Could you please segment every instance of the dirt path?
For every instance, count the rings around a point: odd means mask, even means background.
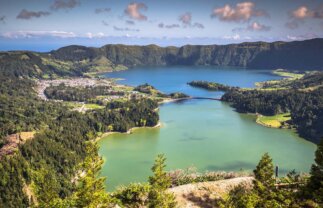
[[[216,181],[212,182],[204,182],[184,185],[176,187],[169,189],[169,191],[174,193],[179,207],[184,208],[199,208],[203,207],[204,208],[215,207],[214,203],[214,199],[220,198],[224,197],[227,193],[235,187],[240,184],[244,184],[247,186],[252,186],[253,177],[239,177],[237,178],[229,179]]]
[[[1,158],[1,157],[7,155],[14,154],[17,149],[18,149],[18,145],[21,144],[25,143],[28,140],[33,138],[35,133],[36,132],[19,132],[21,133],[12,134],[7,136],[6,139],[7,143],[1,148],[0,149],[0,160]]]

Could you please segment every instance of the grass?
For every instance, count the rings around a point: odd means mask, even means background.
[[[278,70],[274,70],[272,73],[279,76],[284,77],[283,79],[279,80],[272,80],[261,82],[257,82],[255,83],[256,87],[260,90],[266,91],[279,90],[284,90],[290,88],[289,86],[293,80],[301,79],[306,73],[307,72],[302,73],[285,71],[286,70],[280,69],[276,69]]]
[[[67,106],[73,108],[78,108],[82,106],[82,103],[75,102],[69,101],[64,101],[63,103]]]
[[[290,79],[299,79],[303,77],[304,75],[304,74],[289,72],[279,69],[278,69],[273,72],[273,73],[280,76],[286,77]]]
[[[85,108],[90,109],[102,109],[105,107],[97,104],[85,104]]]
[[[257,118],[257,123],[258,123],[265,126],[274,128],[278,128],[282,126],[282,122],[283,122],[287,121],[291,119],[290,114],[291,113],[286,113],[282,114],[278,114],[273,116],[262,116],[262,115]]]

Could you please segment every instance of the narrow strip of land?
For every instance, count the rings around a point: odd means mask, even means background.
[[[221,101],[221,98],[217,98],[207,97],[191,97],[191,99],[201,99],[210,100],[214,100]]]

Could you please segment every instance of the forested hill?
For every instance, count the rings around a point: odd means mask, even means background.
[[[225,45],[187,45],[180,47],[160,47],[155,45],[141,46],[115,45],[106,45],[100,48],[87,47],[81,46],[67,46],[50,52],[51,56],[58,60],[71,61],[94,60],[103,59],[117,65],[118,64],[129,67],[138,66],[187,65],[205,65],[228,66],[246,67],[255,68],[273,68],[271,69],[281,68],[297,70],[323,70],[323,39],[313,39],[311,40],[288,42],[275,42],[271,43],[261,42],[255,42]]]
[[[0,52],[0,71],[6,71],[7,75],[22,77],[49,78],[55,78],[58,76],[81,76],[85,73],[90,72],[103,72],[126,69],[127,67],[142,66],[186,65],[205,65],[245,67],[265,69],[275,69],[280,68],[296,70],[323,70],[323,39],[312,39],[312,40],[289,42],[280,42],[268,43],[262,42],[246,43],[226,45],[211,45],[199,46],[187,45],[179,48],[175,47],[160,47],[155,45],[141,46],[113,45],[106,45],[100,48],[80,46],[68,46],[46,53],[40,53],[28,51],[20,51]]]

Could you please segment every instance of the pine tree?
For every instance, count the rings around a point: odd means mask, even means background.
[[[259,198],[252,190],[247,188],[244,184],[240,184],[229,192],[228,198],[223,202],[220,205],[221,208],[254,208],[259,200]]]
[[[268,153],[265,153],[262,157],[254,171],[255,177],[255,183],[254,181],[255,189],[256,189],[260,192],[263,192],[265,188],[266,189],[271,189],[273,188],[275,183],[275,179],[273,178],[274,174],[274,168],[271,157],[270,157]]]
[[[164,169],[166,167],[165,163],[166,159],[163,155],[158,155],[152,168],[153,176],[149,177],[149,182],[151,186],[151,188],[148,195],[149,207],[152,208],[171,208],[176,207],[176,204],[174,195],[166,191],[171,185],[171,180],[169,176],[167,174]]]
[[[319,144],[317,149],[315,153],[315,164],[313,164],[311,170],[310,174],[311,174],[310,180],[308,185],[308,189],[311,194],[314,201],[323,205],[323,138],[320,144]]]
[[[73,203],[75,207],[85,207],[89,208],[106,207],[112,207],[114,203],[112,203],[111,198],[106,192],[104,188],[104,184],[105,178],[97,178],[102,165],[103,161],[97,154],[97,148],[98,148],[97,144],[89,143],[87,147],[87,156],[84,161],[82,167],[83,172],[80,176],[79,182],[79,186],[76,191],[76,192],[72,198]]]
[[[256,204],[256,207],[265,207],[276,208],[282,207],[285,199],[283,194],[279,193],[281,192],[275,188],[274,169],[273,162],[272,164],[272,159],[267,152],[262,157],[254,171],[255,176],[253,193],[257,195],[258,201]]]

